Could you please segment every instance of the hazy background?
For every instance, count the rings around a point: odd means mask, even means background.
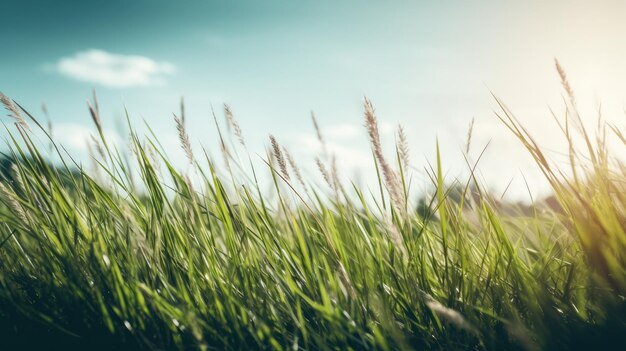
[[[183,161],[171,114],[178,111],[179,98],[184,95],[191,138],[217,155],[217,140],[210,113],[212,105],[222,122],[222,103],[230,103],[253,153],[263,154],[270,131],[295,154],[306,173],[317,178],[313,157],[319,150],[309,116],[311,109],[316,113],[345,178],[371,179],[371,157],[362,118],[362,96],[367,95],[375,104],[390,157],[396,124],[403,124],[409,137],[416,184],[425,185],[424,165],[434,160],[435,140],[439,137],[450,178],[462,173],[465,136],[470,119],[476,118],[471,156],[475,159],[487,142],[492,141],[480,167],[483,178],[496,191],[502,191],[513,178],[511,197],[524,198],[526,191],[521,171],[536,192],[544,191],[536,171],[512,137],[502,127],[492,112],[498,108],[489,91],[501,97],[547,148],[558,150],[557,131],[548,111],[551,106],[559,116],[563,113],[562,90],[554,68],[554,56],[559,58],[575,90],[580,108],[592,122],[600,105],[606,118],[624,122],[626,73],[626,2],[622,1],[248,1],[89,1],[1,0],[0,90],[40,116],[42,101],[48,106],[57,139],[75,152],[85,155],[86,141],[93,130],[85,103],[94,87],[98,93],[108,137],[124,146],[126,136],[117,126],[123,119],[125,106],[137,127],[145,118],[171,154]]]

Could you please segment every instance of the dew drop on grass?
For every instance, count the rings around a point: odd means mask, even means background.
[[[133,330],[132,326],[129,321],[125,320],[124,322],[124,326],[130,331],[132,332]]]
[[[104,263],[108,268],[110,265],[110,261],[109,257],[105,254],[104,253],[102,257]]]

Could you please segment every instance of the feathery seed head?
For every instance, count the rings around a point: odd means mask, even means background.
[[[0,101],[8,112],[8,116],[14,119],[17,125],[26,128],[24,129],[29,129],[29,127],[25,120],[22,116],[18,108],[15,104],[13,100],[1,92],[0,93]]]
[[[180,113],[181,119],[183,124],[185,124],[186,120],[185,107],[184,101],[184,97],[181,96],[180,103]]]
[[[271,140],[273,154],[279,166],[281,172],[285,179],[289,180],[290,179],[285,159],[282,153],[280,145],[278,143],[273,135],[270,135],[270,142]]]
[[[10,209],[14,211],[14,212],[22,221],[26,222],[27,220],[24,210],[22,206],[19,202],[15,193],[11,190],[2,182],[0,182],[0,192],[5,198]]]
[[[89,101],[87,101],[88,108],[91,116],[92,120],[96,126],[96,127],[100,132],[102,129],[102,127],[99,112],[93,107]]]
[[[402,254],[406,254],[406,250],[403,237],[400,231],[397,226],[389,217],[385,216],[385,222],[386,222],[390,239],[394,245]]]
[[[407,137],[403,128],[402,125],[398,125],[398,130],[397,135],[398,133],[397,147],[400,158],[402,165],[403,170],[407,170],[409,166],[409,150]]]
[[[194,158],[191,146],[187,132],[185,126],[183,122],[179,117],[174,114],[174,118],[176,125],[177,130],[182,149],[183,149],[190,163],[193,163]]]
[[[461,315],[461,313],[451,308],[445,306],[440,303],[431,297],[432,296],[427,295],[426,298],[427,299],[426,304],[433,312],[438,318],[451,324],[458,328],[474,334],[479,334],[478,330]]]
[[[292,156],[284,146],[283,148],[283,152],[292,170],[301,186],[306,189],[306,185],[303,178],[299,168]]]
[[[331,161],[330,165],[331,165],[330,173],[332,181],[333,181],[334,187],[337,190],[341,188],[340,182],[339,180],[339,176],[336,158],[335,154],[334,153],[331,157]]]
[[[241,145],[245,147],[245,140],[242,133],[241,129],[233,114],[231,109],[229,105],[225,104],[224,105],[224,110],[227,120],[229,128],[230,130],[231,128],[234,134],[238,139]]]
[[[323,144],[324,143],[324,139],[322,133],[315,115],[313,111],[311,111],[311,116],[314,126],[317,136],[318,140]]]
[[[334,184],[330,175],[323,163],[317,156],[315,160],[319,170],[327,184],[334,190],[335,189]]]
[[[88,100],[87,103],[88,107],[92,120],[101,134],[102,131],[102,125],[100,115],[99,106],[95,90],[94,88],[93,93],[93,105]]]
[[[469,154],[471,143],[471,142],[473,131],[474,126],[475,118],[472,118],[468,130],[466,142],[466,146],[465,153],[468,154]]]
[[[373,106],[366,96],[364,100],[365,120],[365,126],[366,126],[375,156],[382,170],[383,176],[387,190],[391,199],[392,204],[396,210],[400,213],[404,212],[404,205],[406,201],[404,197],[404,192],[401,186],[396,173],[391,167],[384,156],[382,149],[378,125]]]
[[[575,99],[573,89],[572,89],[568,79],[565,71],[558,61],[559,60],[555,58],[555,66],[560,78],[561,82],[561,83],[569,98],[572,105],[575,105]]]
[[[17,163],[12,163],[10,168],[12,177],[15,181],[15,185],[19,192],[20,191],[26,191],[26,188],[21,174],[18,166]]]
[[[106,159],[106,154],[104,149],[98,139],[93,135],[90,135],[91,139],[95,147],[95,148],[99,155],[102,159]]]
[[[314,127],[318,141],[322,147],[323,156],[326,158],[328,155],[327,147],[326,142],[321,131],[321,129],[319,125],[315,115],[313,111],[311,111],[311,117]]]

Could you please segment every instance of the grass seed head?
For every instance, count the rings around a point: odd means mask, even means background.
[[[409,164],[409,153],[408,140],[406,134],[402,125],[398,125],[398,133],[397,131],[398,136],[397,147],[400,158],[402,165],[404,171],[408,170]]]
[[[386,187],[391,199],[392,204],[399,213],[404,213],[404,205],[406,201],[404,198],[404,192],[399,181],[396,172],[391,167],[384,156],[382,149],[378,125],[373,106],[369,100],[366,97],[364,101],[365,119],[365,124],[375,156],[382,170]]]
[[[225,104],[224,105],[224,111],[226,116],[227,122],[227,124],[234,134],[238,139],[241,145],[245,147],[246,146],[242,131],[237,121],[234,117],[232,110],[229,105]]]
[[[466,144],[465,153],[468,154],[470,150],[473,132],[475,119],[473,117],[469,125],[466,140]]]
[[[426,304],[437,317],[442,320],[460,329],[471,333],[476,335],[480,333],[474,326],[465,319],[461,313],[451,308],[445,306],[440,303],[428,295],[426,298],[427,299]]]
[[[179,117],[174,114],[175,121],[180,143],[183,150],[188,159],[190,164],[192,164],[194,159],[192,150],[188,135],[185,126],[183,122]]]
[[[575,106],[576,102],[573,90],[570,84],[565,71],[558,61],[559,60],[555,58],[555,67],[557,71],[561,81],[561,83],[563,87],[569,98],[572,105]]]
[[[0,182],[0,192],[5,198],[9,207],[22,221],[26,222],[27,218],[24,210],[22,206],[17,198],[17,194],[11,190],[2,182]]]
[[[300,170],[297,164],[290,153],[289,152],[284,146],[283,148],[283,152],[292,170],[301,186],[306,189],[306,185]]]
[[[101,134],[102,131],[102,124],[100,116],[99,106],[95,90],[93,90],[93,103],[87,101],[87,104],[92,120]]]
[[[313,111],[311,111],[311,117],[314,127],[318,141],[320,144],[322,148],[323,156],[326,158],[328,155],[327,147],[325,139],[323,136],[322,132],[315,115]]]
[[[272,147],[272,152],[279,166],[279,168],[281,172],[285,179],[289,180],[290,179],[285,158],[281,150],[281,148],[279,144],[273,135],[270,135],[270,139]]]
[[[8,116],[14,119],[17,125],[29,130],[29,127],[13,100],[1,92],[0,93],[0,101],[8,112]]]
[[[322,161],[317,157],[316,156],[315,160],[319,170],[327,184],[328,184],[334,191],[335,187],[330,174],[327,170]]]

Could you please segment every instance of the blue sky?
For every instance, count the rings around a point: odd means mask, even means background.
[[[368,173],[371,162],[362,123],[362,98],[366,94],[376,106],[389,147],[393,141],[393,127],[402,123],[411,139],[412,160],[419,178],[425,162],[433,159],[435,138],[441,139],[451,175],[463,168],[460,153],[471,117],[476,118],[476,151],[491,140],[490,148],[481,166],[485,180],[497,190],[503,189],[511,178],[521,185],[520,170],[531,180],[539,181],[526,157],[496,120],[490,90],[502,98],[549,147],[557,148],[547,106],[562,109],[560,86],[552,64],[556,56],[567,70],[582,107],[591,114],[601,102],[609,115],[623,116],[626,86],[626,4],[622,1],[573,2],[569,1],[263,1],[87,1],[3,0],[0,25],[3,41],[0,57],[0,90],[37,113],[45,101],[60,138],[80,153],[91,126],[85,103],[94,87],[98,92],[106,126],[112,138],[123,142],[124,137],[115,127],[127,106],[133,121],[147,120],[173,154],[179,153],[172,120],[181,96],[185,98],[192,139],[216,151],[216,135],[210,119],[211,105],[221,114],[221,103],[230,103],[254,152],[262,152],[270,132],[276,136],[315,171],[313,156],[318,151],[309,117],[310,110],[315,111],[347,175]],[[525,191],[518,185],[518,196]]]

